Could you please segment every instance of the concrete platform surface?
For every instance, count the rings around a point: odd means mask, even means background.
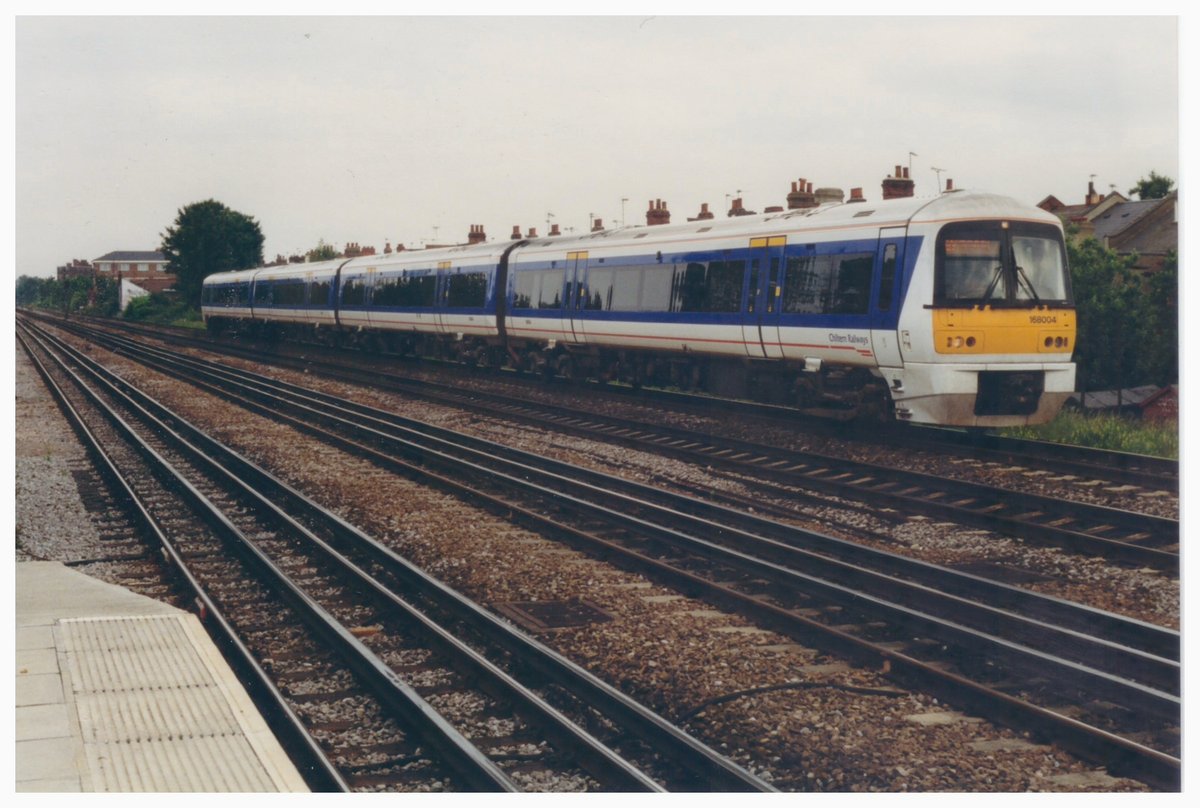
[[[195,616],[52,562],[16,563],[16,792],[288,792],[309,790]]]

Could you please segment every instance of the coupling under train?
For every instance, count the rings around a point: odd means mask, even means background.
[[[793,405],[808,413],[837,418],[873,417],[928,424],[991,428],[1051,420],[1074,389],[1075,316],[1061,223],[1054,215],[1002,196],[958,189],[930,198],[905,197],[876,202],[855,199],[782,212],[600,230],[586,234],[526,238],[213,274],[204,280],[201,311],[210,329],[317,340],[570,377],[673,386]]]

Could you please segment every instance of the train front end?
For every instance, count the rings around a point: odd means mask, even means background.
[[[1076,336],[1076,320],[1061,223],[1051,214],[991,195],[950,194],[922,212],[923,223],[912,222],[910,232],[925,230],[932,249],[923,251],[900,321],[899,340],[905,368],[891,383],[897,418],[907,421],[971,427],[997,427],[1044,423],[1052,419],[1075,389],[1075,365],[1071,362]]]

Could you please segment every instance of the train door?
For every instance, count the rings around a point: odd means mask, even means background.
[[[445,311],[449,301],[450,291],[450,278],[453,273],[451,269],[452,261],[439,261],[436,266],[435,295],[435,305],[431,319],[434,332],[441,334],[454,332],[453,318],[447,315]]]
[[[902,363],[897,329],[903,266],[906,228],[902,227],[881,228],[876,258],[874,293],[871,305],[870,320],[872,346],[878,365],[885,367],[899,367]]]
[[[786,236],[774,236],[750,239],[750,258],[742,309],[742,333],[748,355],[752,358],[783,358],[779,331],[783,259]]]
[[[576,319],[577,314],[581,311],[586,298],[585,282],[589,255],[587,251],[567,252],[567,257],[564,282],[563,315],[562,331],[565,338],[580,344],[585,341],[584,325]]]
[[[316,321],[312,310],[319,302],[312,299],[314,273],[311,271],[306,271],[304,277],[304,295],[302,305],[304,310],[300,319],[306,323]]]

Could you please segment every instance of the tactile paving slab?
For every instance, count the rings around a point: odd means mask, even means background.
[[[78,717],[93,792],[230,791],[234,792],[277,791],[279,786],[254,744],[231,691],[223,685],[190,631],[183,615],[64,619],[57,622],[58,644]]]

